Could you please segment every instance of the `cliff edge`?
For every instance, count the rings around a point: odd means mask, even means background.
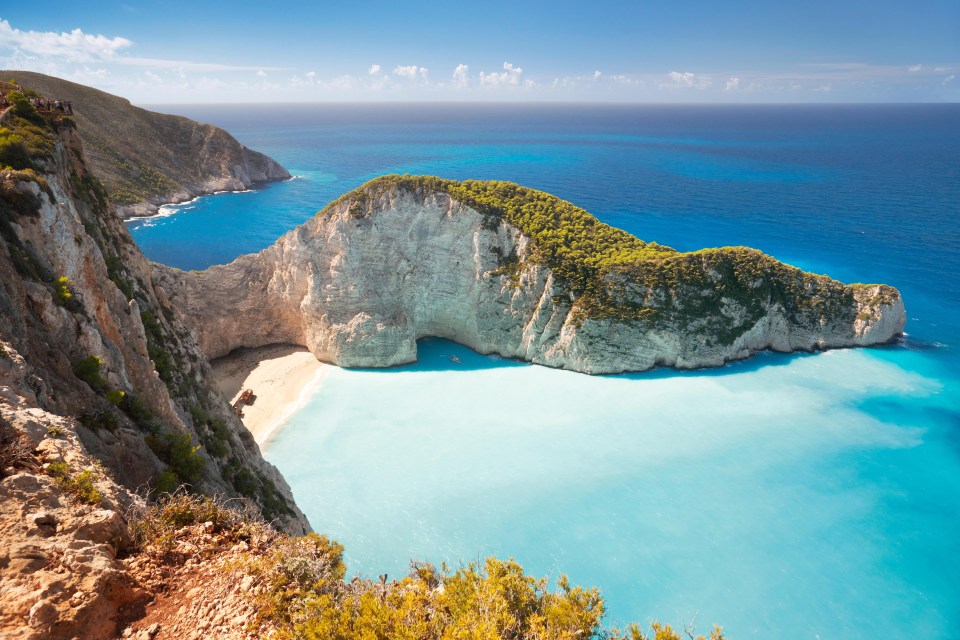
[[[128,100],[93,88],[33,72],[0,70],[0,78],[13,79],[51,99],[71,101],[78,134],[84,145],[86,162],[90,170],[103,184],[112,203],[122,218],[154,214],[161,204],[186,201],[198,196],[224,190],[242,190],[259,183],[290,178],[289,172],[268,156],[245,147],[224,130],[179,116],[161,114],[133,106]]]
[[[592,374],[640,371],[659,366],[690,368],[718,366],[765,349],[788,351],[871,345],[890,341],[904,329],[905,314],[900,292],[887,285],[849,285],[802,271],[747,247],[731,247],[686,253],[642,240],[602,223],[578,207],[550,195],[505,182],[457,182],[430,177],[385,176],[347,194],[266,250],[202,272],[187,273],[157,266],[158,281],[198,333],[200,348],[212,359],[236,348],[283,342],[305,345],[321,360],[348,367],[386,367],[416,360],[416,339],[433,335],[450,339],[479,351]]]

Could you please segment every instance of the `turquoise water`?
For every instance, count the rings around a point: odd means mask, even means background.
[[[959,107],[429,107],[409,106],[178,108],[178,112],[226,126],[245,143],[277,157],[301,179],[250,192],[204,198],[172,216],[132,224],[134,236],[151,258],[186,268],[206,266],[264,246],[340,193],[382,172],[509,179],[557,193],[640,237],[682,248],[748,243],[796,265],[850,281],[884,281],[901,288],[908,306],[908,337],[896,346],[793,356],[770,354],[713,371],[592,377],[481,356],[445,340],[423,340],[418,364],[386,371],[334,370],[311,401],[264,449],[283,472],[314,526],[345,543],[350,572],[403,574],[410,557],[454,564],[491,554],[516,557],[531,573],[602,587],[610,608],[609,622],[658,618],[671,622],[722,623],[733,638],[960,638],[960,384],[960,235],[958,231],[960,114]]]

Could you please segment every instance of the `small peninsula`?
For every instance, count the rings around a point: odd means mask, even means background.
[[[240,257],[231,264],[189,273],[157,265],[158,283],[196,329],[202,351],[212,359],[239,348],[286,342],[305,346],[321,361],[348,367],[386,367],[416,360],[416,339],[430,335],[455,340],[478,351],[591,374],[647,370],[661,365],[684,369],[719,366],[766,349],[786,352],[884,344],[902,333],[906,319],[900,292],[888,285],[845,284],[786,265],[752,248],[729,247],[682,253],[610,227],[578,207],[549,194],[506,182],[445,180],[441,178],[391,175],[376,179],[332,202],[312,219],[260,253]]]

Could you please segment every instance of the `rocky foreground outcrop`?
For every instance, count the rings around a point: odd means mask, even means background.
[[[471,181],[460,183],[432,178],[387,176],[346,195],[266,250],[202,272],[186,273],[163,267],[154,271],[162,288],[197,330],[201,349],[212,359],[236,348],[283,342],[305,345],[321,360],[349,367],[386,367],[416,360],[416,339],[432,335],[453,340],[479,351],[594,374],[645,370],[657,366],[688,368],[718,366],[765,349],[788,352],[886,343],[902,332],[906,318],[900,292],[886,285],[847,285],[785,265],[755,250],[736,247],[685,253],[639,240],[550,195],[506,183]]]
[[[179,116],[157,113],[133,106],[128,100],[79,84],[33,72],[0,70],[0,79],[13,79],[47,97],[71,101],[79,135],[84,144],[86,160],[91,172],[101,180],[117,212],[124,218],[154,214],[161,204],[186,201],[198,196],[224,190],[242,190],[259,183],[290,178],[289,172],[277,162],[263,154],[245,147],[224,130]]]

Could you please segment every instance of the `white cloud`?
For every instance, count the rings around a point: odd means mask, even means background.
[[[454,70],[452,76],[454,86],[459,87],[466,87],[469,83],[469,66],[465,64],[458,64]]]
[[[13,28],[7,20],[0,20],[0,48],[21,51],[45,57],[56,57],[69,62],[80,62],[96,60],[110,59],[118,52],[131,46],[134,42],[122,37],[109,38],[102,35],[90,35],[77,28],[70,32],[53,32],[23,31]]]
[[[741,81],[739,77],[732,76],[727,79],[725,86],[724,91],[731,92],[738,91],[740,87],[740,83]]]
[[[643,80],[627,75],[622,74],[618,74],[610,77],[611,79],[618,84],[624,85],[643,86],[644,84]]]
[[[256,75],[257,77],[266,78],[267,74],[264,70],[260,69],[256,71]]]
[[[396,66],[393,73],[402,78],[409,80],[415,80],[419,78],[426,81],[428,77],[428,69],[424,67],[419,67],[416,65],[410,65],[408,66]]]
[[[380,74],[381,72],[381,66],[378,64],[373,64],[369,67],[368,72],[369,75],[373,75],[375,76]]]
[[[503,67],[504,71],[487,73],[480,71],[480,84],[487,86],[515,86],[521,84],[523,69],[515,66],[509,62],[504,62]],[[525,81],[523,86],[531,86],[533,81]]]
[[[920,71],[924,68],[922,64],[917,64],[912,66],[908,67],[908,71],[912,73],[915,73]]]
[[[712,82],[711,78],[707,76],[698,76],[691,72],[683,72],[671,71],[668,75],[669,82],[661,85],[662,88],[673,89],[681,89],[688,88],[705,89],[711,86]]]
[[[955,80],[956,76],[955,74],[950,74],[943,79],[942,84],[946,85],[954,80]]]
[[[813,89],[814,92],[825,93],[832,91],[832,83],[825,83],[820,85]]]
[[[593,78],[596,80],[600,79],[602,75],[602,72],[599,70],[595,70],[593,74]]]

